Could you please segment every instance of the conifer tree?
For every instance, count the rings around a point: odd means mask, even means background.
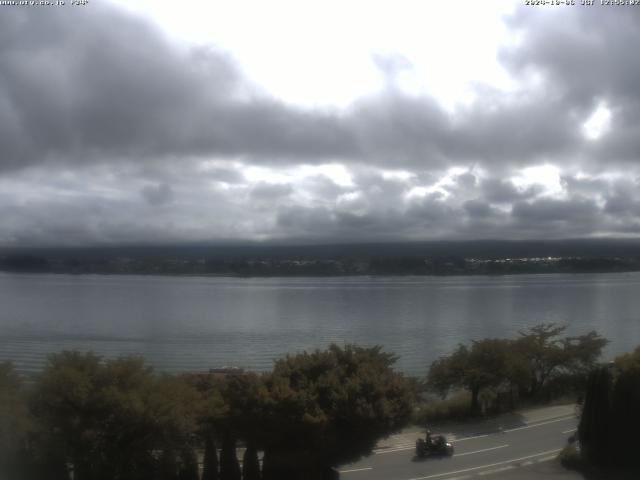
[[[178,480],[199,480],[198,463],[197,456],[194,450],[189,447],[185,447],[182,451],[180,457],[180,466],[178,476]]]
[[[220,480],[241,480],[241,472],[236,453],[236,440],[230,432],[226,432],[223,436],[220,465]]]
[[[601,367],[590,374],[587,384],[584,406],[578,431],[583,454],[592,464],[603,466],[609,464],[611,459],[610,450],[612,444],[610,434],[610,423],[611,417],[610,400],[612,381],[611,373],[607,367]]]
[[[215,440],[212,434],[207,434],[205,438],[205,445],[203,465],[203,469],[202,480],[219,480],[218,465],[218,460]]]
[[[258,457],[257,450],[252,443],[248,444],[243,457],[243,480],[260,480],[260,469]]]

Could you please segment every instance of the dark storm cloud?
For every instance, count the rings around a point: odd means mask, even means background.
[[[477,177],[470,172],[466,172],[457,176],[455,180],[461,187],[465,188],[470,189],[475,187],[477,183]]]
[[[341,186],[325,176],[321,175],[313,175],[298,182],[298,189],[316,197],[330,201],[334,201],[338,196],[351,190],[349,187]]]
[[[514,187],[498,197],[485,185],[513,185],[508,181],[496,178],[481,178],[472,183],[466,174],[456,175],[447,187],[448,195],[437,191],[405,200],[401,194],[385,196],[387,203],[373,201],[376,190],[373,186],[387,181],[371,172],[367,175],[354,175],[353,189],[361,193],[362,198],[353,204],[358,207],[357,211],[340,209],[345,207],[324,207],[287,206],[278,211],[279,234],[306,238],[356,240],[376,238],[496,238],[496,231],[506,238],[522,239],[529,238],[561,238],[592,235],[594,231],[610,234],[636,232],[640,223],[640,189],[635,181],[615,179],[564,176],[562,196],[550,196],[543,187],[535,185],[521,191]],[[410,189],[412,180],[405,183],[404,194]],[[583,195],[587,188],[591,188],[589,196]]]
[[[213,47],[188,47],[173,43],[147,21],[104,4],[91,9],[6,8],[0,19],[0,244],[93,243],[302,237],[334,241],[415,238],[542,238],[640,232],[640,193],[635,165],[640,151],[640,58],[633,47],[640,42],[640,10],[620,8],[517,9],[508,24],[522,40],[502,51],[499,59],[520,84],[509,94],[476,84],[474,102],[450,112],[433,98],[404,94],[395,77],[413,66],[399,55],[373,58],[386,80],[384,89],[341,110],[297,108],[269,96],[246,79],[230,55]],[[541,184],[514,185],[514,177],[523,178],[522,167],[546,163],[558,167],[562,179],[554,191]],[[581,125],[602,102],[612,110],[611,130],[595,142],[584,139]],[[249,179],[247,168],[257,166],[283,176],[289,183],[277,184]],[[344,165],[352,181],[315,170],[295,169],[302,164]]]
[[[592,8],[568,9],[560,14],[527,8],[519,8],[507,21],[508,26],[522,35],[517,47],[503,50],[500,58],[514,71],[526,76],[537,70],[549,76],[550,83],[561,93],[577,105],[590,106],[595,97],[603,95],[637,101],[638,97],[637,80],[640,69],[640,58],[633,53],[639,37],[640,15],[636,8],[605,8],[596,5]]]
[[[488,217],[492,215],[493,211],[490,204],[482,200],[476,199],[464,202],[463,207],[467,214],[471,217],[479,218],[483,218]]]
[[[613,189],[623,188],[625,184],[629,183],[628,180],[608,180],[601,178],[579,178],[569,175],[563,175],[561,178],[561,183],[565,189],[574,193],[585,196],[606,195]]]
[[[418,222],[424,225],[445,224],[456,218],[458,214],[453,206],[445,202],[442,194],[438,193],[432,193],[419,200],[415,200],[408,209],[407,214]]]
[[[512,181],[496,178],[487,178],[481,182],[481,189],[483,194],[488,201],[499,203],[509,203],[530,198],[540,193],[544,189],[539,185],[530,186],[525,189],[521,190],[514,185]]]
[[[165,183],[156,185],[147,185],[142,188],[141,193],[142,195],[150,205],[157,206],[162,205],[173,201],[174,193],[171,187]]]
[[[591,161],[593,168],[602,168],[614,162],[638,162],[640,143],[640,92],[636,86],[640,75],[640,57],[635,53],[640,37],[640,14],[637,9],[620,7],[614,8],[596,5],[592,7],[567,9],[563,14],[521,7],[507,24],[522,36],[517,47],[503,50],[500,57],[509,70],[521,79],[529,78],[536,73],[544,76],[549,93],[550,108],[562,109],[570,115],[548,116],[549,123],[562,131],[569,123],[578,124],[586,119],[603,100],[613,113],[610,132],[597,142],[587,142],[580,146],[583,154]]]
[[[253,187],[250,194],[251,200],[254,202],[273,201],[289,196],[293,191],[291,184],[273,184],[262,182]]]
[[[450,161],[445,152],[446,142],[451,139],[453,132],[447,115],[433,99],[425,98],[418,99],[409,97],[397,91],[390,91],[378,97],[366,99],[354,105],[348,119],[350,130],[354,132],[361,155],[372,163],[400,167],[406,166],[441,167],[447,165]]]
[[[212,47],[187,48],[173,44],[146,21],[104,5],[90,9],[6,9],[0,19],[0,119],[4,127],[0,135],[3,151],[0,168],[13,169],[52,160],[82,163],[162,159],[174,161],[185,156],[249,157],[253,163],[272,164],[320,163],[334,160],[420,170],[475,163],[493,168],[530,164],[550,159],[561,163],[578,151],[602,156],[606,150],[614,158],[632,157],[637,146],[638,98],[630,77],[637,76],[638,60],[629,59],[628,46],[638,42],[635,20],[612,21],[622,15],[608,11],[600,23],[579,9],[540,21],[531,11],[519,11],[511,21],[512,28],[524,31],[525,42],[502,53],[502,59],[514,74],[524,77],[530,69],[546,72],[551,79],[537,91],[506,94],[477,85],[477,101],[452,115],[431,98],[409,96],[393,86],[394,75],[412,66],[402,57],[375,57],[376,64],[389,79],[388,87],[378,95],[362,99],[342,112],[297,108],[272,99],[248,82],[228,55]],[[594,144],[585,143],[579,127],[601,96],[610,98],[616,112],[613,139]],[[543,38],[563,48],[538,48]],[[562,31],[565,20],[573,28]]]
[[[607,190],[603,195],[605,200],[604,212],[614,218],[625,221],[630,219],[630,217],[635,217],[640,216],[640,187],[638,180],[626,179],[620,179],[610,184]]]
[[[640,57],[635,52],[640,40],[640,11],[635,8],[596,6],[556,9],[536,9],[520,5],[506,23],[518,40],[500,51],[499,59],[506,69],[520,84],[512,94],[498,91],[486,85],[475,85],[475,101],[451,115],[427,98],[411,98],[395,90],[388,91],[381,97],[363,103],[352,118],[366,154],[381,161],[404,163],[413,167],[476,164],[498,171],[509,168],[549,162],[561,167],[605,171],[613,165],[640,162],[640,88]],[[582,125],[601,104],[607,106],[612,114],[609,131],[596,141],[585,139]],[[381,66],[389,76],[397,72],[396,63],[388,61]],[[402,68],[411,68],[401,63]]]
[[[313,207],[292,206],[280,209],[277,213],[276,222],[278,227],[283,229],[288,234],[294,237],[312,234],[320,234],[320,232],[326,232],[329,227],[332,232],[335,219],[329,209],[325,207]]]
[[[518,220],[527,223],[536,224],[559,221],[570,222],[578,222],[595,220],[599,209],[593,200],[582,198],[575,198],[566,200],[560,199],[544,198],[530,202],[519,201],[514,204],[512,210],[512,215]]]
[[[244,176],[237,170],[230,168],[217,167],[210,169],[206,172],[207,177],[213,180],[217,181],[232,184],[236,184],[244,182]]]
[[[0,136],[3,152],[0,168],[11,169],[52,159],[77,162],[124,160],[181,155],[216,154],[305,159],[321,155],[352,155],[354,147],[337,117],[330,113],[291,108],[257,93],[245,82],[231,59],[225,54],[213,48],[186,49],[172,44],[148,23],[107,6],[97,6],[91,9],[46,9],[24,8],[3,9],[0,19],[0,116],[3,126]]]
[[[14,173],[10,179],[0,177],[0,245],[15,245],[144,243],[191,241],[211,241],[231,238],[304,239],[322,241],[359,240],[364,241],[436,238],[496,238],[497,231],[503,238],[558,238],[591,234],[595,231],[615,234],[636,232],[640,227],[640,187],[634,178],[596,178],[565,176],[561,195],[551,196],[542,187],[534,194],[497,202],[486,195],[484,185],[493,181],[477,174],[473,183],[467,174],[453,175],[442,189],[423,194],[415,192],[423,188],[422,177],[386,178],[383,172],[370,168],[353,170],[351,184],[340,186],[323,175],[313,174],[294,184],[276,184],[265,182],[220,183],[199,172],[188,169],[181,175],[165,175],[172,183],[161,182],[162,175],[156,171],[154,183],[139,176],[135,167],[113,171],[110,166],[93,166],[58,172],[39,169],[30,169]]]

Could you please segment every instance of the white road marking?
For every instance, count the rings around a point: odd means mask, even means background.
[[[415,441],[411,441],[413,442],[407,442],[399,443],[375,449],[374,451],[383,451],[391,449],[408,447],[414,445],[415,445]]]
[[[377,455],[382,454],[393,453],[402,451],[411,450],[415,448],[415,446],[410,446],[412,447],[405,447],[392,449],[388,450],[380,451],[375,451],[374,454]]]
[[[562,449],[555,449],[527,456],[509,460],[494,463],[481,466],[473,467],[456,471],[448,472],[427,476],[411,478],[410,480],[424,480],[458,474],[481,469],[495,467],[500,465],[504,465],[517,462],[528,459],[559,452]]]
[[[488,434],[483,434],[482,435],[478,435],[467,437],[465,437],[458,439],[453,440],[456,442],[460,442],[470,440],[487,437],[490,435]]]
[[[364,471],[372,470],[372,467],[366,467],[364,468],[355,469],[345,470],[339,470],[339,473],[350,473]]]
[[[541,463],[553,460],[557,458],[557,455],[552,455],[545,457],[537,459],[536,458],[536,463]]]
[[[375,455],[395,452],[413,449],[415,448],[415,443],[401,443],[391,447],[383,449],[378,449],[373,452]],[[455,438],[451,441],[456,443],[465,441],[470,440],[488,437],[491,435],[489,434],[482,434],[468,437],[464,437],[459,439],[454,437]]]
[[[562,434],[565,434],[574,432],[578,429],[576,428],[572,428],[574,429],[570,429],[568,430],[562,431]]]
[[[565,417],[547,421],[519,427],[504,430],[505,433],[516,431],[524,429],[532,428],[549,424],[567,420],[575,418],[572,416],[568,417]]]
[[[505,471],[507,471],[515,468],[515,466],[506,466],[500,468],[479,472],[478,475],[481,476],[498,473]]]
[[[459,454],[455,454],[456,457],[487,451],[493,450],[506,447],[510,445],[505,444],[500,446],[479,450],[471,452],[467,452]],[[377,455],[380,454],[392,453],[406,450],[410,450],[416,448],[413,446],[410,447],[402,448],[397,448],[395,449],[376,452],[373,453]]]
[[[487,448],[475,451],[462,453],[460,454],[456,454],[453,456],[457,457],[469,455],[473,454],[478,453],[504,448],[509,446],[508,444],[504,444],[499,446]]]

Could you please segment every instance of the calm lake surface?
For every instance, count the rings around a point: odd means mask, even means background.
[[[12,359],[22,373],[37,372],[44,364],[47,354],[65,349],[92,350],[104,356],[141,353],[154,366],[164,371],[202,370],[231,364],[254,370],[270,369],[274,359],[286,353],[327,346],[330,342],[370,345],[378,344],[400,356],[397,367],[408,374],[424,375],[431,361],[451,350],[457,343],[487,337],[515,337],[518,331],[541,322],[568,323],[570,334],[579,334],[594,329],[611,340],[606,357],[627,351],[640,344],[640,273],[555,275],[525,275],[494,277],[365,277],[333,278],[246,278],[0,274],[0,360]]]

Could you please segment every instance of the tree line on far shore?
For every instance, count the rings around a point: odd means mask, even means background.
[[[408,424],[428,398],[423,390],[445,396],[450,390],[463,389],[470,391],[469,413],[480,414],[483,393],[508,394],[511,409],[519,399],[546,399],[570,387],[574,392],[584,392],[590,372],[599,371],[598,360],[607,341],[594,332],[575,337],[563,336],[566,327],[543,323],[521,333],[517,339],[485,339],[461,346],[432,364],[424,383],[393,370],[397,358],[380,347],[334,346],[278,359],[269,373],[233,371],[171,375],[154,372],[140,357],[102,358],[94,354],[66,351],[50,356],[44,369],[33,382],[24,382],[10,362],[0,363],[0,478],[10,480],[250,480],[337,479],[336,467],[370,454],[378,441]],[[616,381],[626,393],[637,378]]]

